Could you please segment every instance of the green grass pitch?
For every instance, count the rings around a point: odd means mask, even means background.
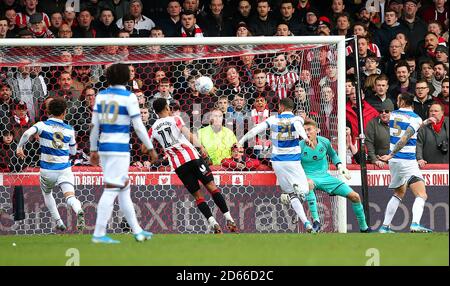
[[[80,266],[95,265],[139,265],[192,266],[196,265],[233,266],[242,266],[333,265],[348,265],[363,266],[378,253],[377,259],[381,266],[396,265],[449,265],[449,240],[448,233],[419,234],[400,233],[396,234],[339,234],[335,233],[305,234],[225,234],[221,235],[205,234],[196,235],[184,234],[155,234],[152,239],[142,243],[136,243],[131,235],[110,235],[114,238],[121,240],[121,244],[113,245],[98,245],[90,242],[91,235],[48,235],[0,236],[0,265],[66,265],[75,248],[79,255]]]

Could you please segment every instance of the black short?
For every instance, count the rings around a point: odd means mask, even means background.
[[[188,190],[192,194],[200,189],[199,180],[200,180],[204,186],[214,180],[213,174],[208,165],[204,161],[202,158],[190,161],[182,165],[175,170],[175,172]]]

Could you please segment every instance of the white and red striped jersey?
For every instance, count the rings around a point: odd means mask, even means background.
[[[282,99],[288,96],[290,91],[293,89],[296,83],[299,79],[299,75],[295,72],[289,71],[286,68],[285,72],[279,73],[268,73],[267,76],[267,83],[274,92],[278,95],[280,99]]]
[[[181,130],[185,124],[181,118],[177,116],[170,116],[163,118],[159,118],[152,126],[149,131],[150,140],[156,139],[164,149],[166,154],[169,156],[169,160],[171,165],[174,170],[186,163],[192,160],[199,159],[200,157],[196,149],[183,134]]]
[[[376,57],[380,58],[381,57],[381,53],[379,48],[376,44],[372,43],[369,43],[368,45],[368,49],[376,55]],[[346,56],[348,56],[353,52],[353,48],[352,45],[348,45],[346,48]]]
[[[16,14],[16,20],[15,18],[16,26],[18,26],[20,28],[29,27],[29,20],[30,16],[25,13],[22,13],[20,12]],[[50,19],[46,13],[42,13],[43,15],[43,20],[47,27],[48,29],[51,25]]]

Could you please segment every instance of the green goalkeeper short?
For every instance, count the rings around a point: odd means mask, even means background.
[[[344,197],[347,197],[350,192],[354,191],[348,185],[339,179],[328,174],[324,176],[306,176],[313,181],[315,186],[315,190],[318,189],[323,191],[329,194],[330,195],[336,195]]]

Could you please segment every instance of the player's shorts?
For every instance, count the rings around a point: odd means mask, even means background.
[[[130,156],[124,156],[110,155],[100,154],[100,164],[102,168],[103,172],[103,180],[105,184],[110,184],[119,187],[124,187],[126,182],[128,179],[128,175],[130,163]]]
[[[353,191],[350,186],[343,182],[339,179],[328,174],[327,175],[319,176],[308,176],[308,178],[312,180],[314,182],[315,188],[323,191],[329,194],[330,195],[336,195],[346,197]]]
[[[200,180],[204,186],[214,180],[213,174],[209,167],[202,158],[198,159],[192,160],[182,165],[175,170],[175,172],[183,183],[187,190],[192,194],[196,192],[200,189],[199,180]]]
[[[70,184],[74,187],[74,176],[72,172],[71,168],[67,168],[67,169],[59,171],[50,170],[42,169],[40,171],[40,184],[41,190],[45,193],[50,193],[53,189],[55,186],[59,186],[64,183]]]
[[[421,180],[424,180],[418,164],[416,160],[393,160],[395,161],[389,160],[389,168],[391,177],[391,181],[389,187],[389,188],[394,189],[402,186],[406,183],[408,183],[411,178],[415,177]]]
[[[309,193],[309,188],[306,175],[301,165],[298,161],[272,161],[272,166],[282,191],[286,193],[293,193],[298,191],[305,194]]]

